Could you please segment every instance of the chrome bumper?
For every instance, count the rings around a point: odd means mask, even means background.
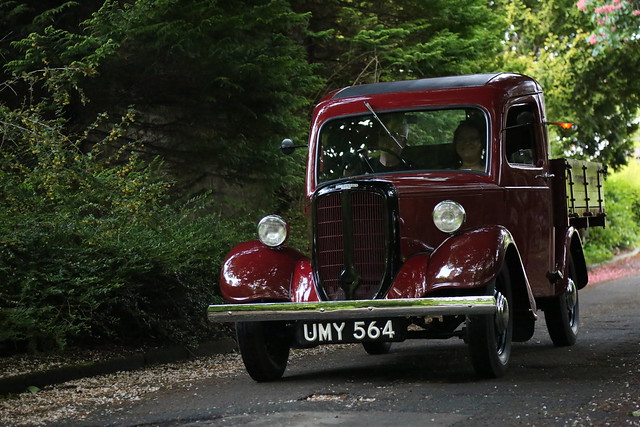
[[[494,296],[478,296],[474,297],[445,297],[410,299],[398,299],[330,301],[295,303],[287,302],[209,305],[208,310],[208,319],[213,322],[260,321],[277,320],[325,320],[348,319],[436,316],[451,315],[471,315],[492,314],[496,312],[496,302]]]

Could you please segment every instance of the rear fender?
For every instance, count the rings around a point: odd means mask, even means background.
[[[557,259],[559,264],[558,268],[562,273],[562,280],[557,281],[555,285],[555,294],[558,295],[566,290],[567,286],[567,282],[569,275],[569,265],[568,260],[570,254],[573,259],[576,271],[577,281],[576,285],[578,289],[584,288],[588,283],[588,273],[580,236],[578,230],[573,227],[568,227],[565,234],[563,243],[559,250]]]
[[[572,236],[570,249],[577,275],[577,288],[580,289],[584,288],[588,283],[588,272],[586,262],[583,251],[583,249],[579,233],[576,231]],[[567,262],[565,269],[565,277],[569,277],[569,267]]]
[[[294,249],[287,247],[270,248],[258,241],[249,241],[236,246],[230,251],[225,260],[220,274],[220,290],[223,297],[228,302],[239,303],[265,301],[287,301],[291,300],[290,289],[293,275],[297,264],[306,258],[302,253]]]

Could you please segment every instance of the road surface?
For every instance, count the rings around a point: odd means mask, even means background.
[[[600,283],[580,291],[581,325],[578,341],[573,347],[555,348],[548,335],[541,312],[534,337],[527,343],[514,343],[511,366],[505,377],[493,380],[478,379],[473,372],[464,343],[458,339],[439,341],[411,341],[395,344],[389,354],[369,357],[360,346],[345,346],[323,353],[295,358],[290,364],[281,382],[255,383],[243,371],[225,378],[203,378],[177,390],[161,390],[148,394],[140,401],[96,409],[89,417],[81,421],[70,419],[59,421],[59,425],[143,425],[184,426],[199,425],[302,426],[345,425],[354,426],[399,425],[465,426],[474,425],[640,425],[640,276],[636,275]]]

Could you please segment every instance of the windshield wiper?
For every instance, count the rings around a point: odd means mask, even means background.
[[[358,150],[357,149],[357,153],[365,164],[371,173],[375,173],[375,171],[373,167],[369,161],[368,157],[366,153],[366,148],[362,148]]]
[[[375,111],[367,101],[364,101],[364,104],[367,108],[372,114],[375,119],[381,126],[390,138],[397,144],[400,149],[404,148],[402,145],[393,134],[385,125],[381,119],[378,116]]]

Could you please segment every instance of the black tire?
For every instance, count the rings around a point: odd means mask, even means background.
[[[365,351],[370,355],[376,355],[387,354],[390,350],[392,343],[390,342],[363,342],[362,344]]]
[[[260,382],[274,381],[281,378],[287,366],[291,341],[284,322],[238,322],[236,326],[237,339],[242,358],[247,371],[254,380]]]
[[[570,346],[576,343],[579,326],[579,306],[578,291],[576,283],[577,274],[572,256],[569,256],[569,276],[566,290],[562,294],[547,301],[544,311],[548,332],[555,346]]]
[[[488,315],[469,316],[467,320],[467,340],[469,347],[470,357],[476,374],[484,378],[496,378],[504,375],[509,365],[512,346],[513,323],[512,306],[513,302],[510,278],[508,268],[504,265],[495,280],[487,288],[487,293],[495,296],[498,307],[496,313]]]

